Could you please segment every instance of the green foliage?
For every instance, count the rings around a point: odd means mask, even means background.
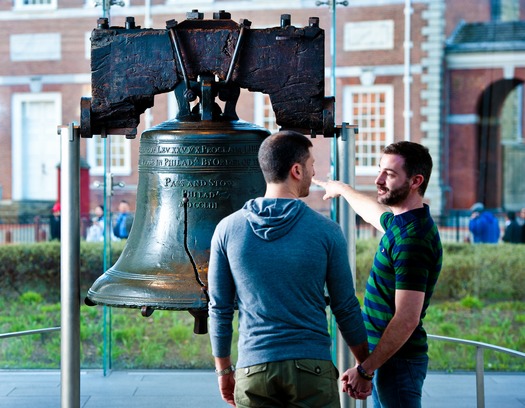
[[[483,302],[482,302],[476,297],[471,296],[467,296],[461,300],[460,303],[463,307],[471,309],[476,309],[480,310],[483,306]]]
[[[501,302],[493,303],[482,306],[474,301],[475,308],[468,302],[461,301],[459,302],[438,302],[431,304],[424,322],[425,329],[429,334],[465,339],[495,345],[518,351],[525,351],[525,325],[520,316],[525,312],[525,302]],[[436,340],[429,340],[429,369],[450,371],[463,370],[475,370],[476,347]],[[485,369],[499,371],[523,371],[525,367],[525,360],[505,353],[486,350],[484,352]]]
[[[525,282],[525,246],[508,244],[490,245],[486,244],[474,245],[462,243],[444,243],[443,268],[433,298],[441,300],[453,299],[457,300],[471,296],[486,301],[525,300],[525,286],[515,282]],[[60,242],[47,242],[34,244],[6,245],[0,246],[0,296],[14,298],[25,292],[33,291],[42,295],[47,302],[58,302],[60,298]],[[94,280],[104,272],[103,257],[103,243],[82,242],[80,257],[80,282],[82,299]],[[359,293],[363,292],[379,239],[356,240],[356,288]],[[124,242],[113,242],[108,253],[108,268],[116,262],[125,244]]]
[[[213,367],[209,335],[197,335],[193,333],[193,318],[188,312],[155,311],[151,317],[144,318],[137,309],[127,309],[81,306],[81,368],[101,368],[104,349],[104,332],[108,332],[111,321],[111,349],[112,367],[117,369],[203,368],[208,369]],[[480,308],[472,308],[457,301],[436,302],[429,308],[425,322],[426,332],[436,335],[466,339],[492,344],[515,350],[525,350],[525,304],[521,302],[498,302],[485,305]],[[60,336],[59,332],[4,339],[0,344],[0,368],[60,368]],[[9,332],[58,326],[60,321],[60,305],[41,303],[31,304],[20,302],[21,297],[13,302],[0,301],[6,313],[0,316],[0,332]],[[429,344],[430,370],[471,370],[475,369],[476,347],[430,339]],[[525,371],[525,360],[505,354],[485,350],[485,370],[512,371]],[[231,357],[236,361],[238,333],[235,329]],[[105,352],[109,353],[108,341]]]
[[[36,292],[30,291],[23,294],[19,297],[20,302],[27,305],[42,303],[43,299],[42,295]]]
[[[60,301],[60,243],[55,241],[30,244],[17,244],[0,246],[0,295],[9,299],[17,298],[21,294],[31,291],[40,294],[46,301],[55,302]],[[83,297],[96,278],[103,273],[103,243],[94,243],[82,242],[80,248],[80,281],[82,296]],[[116,262],[125,244],[124,242],[114,242],[110,251],[111,259],[108,267]]]
[[[525,245],[505,244],[478,244],[454,243],[444,242],[443,247],[443,267],[433,296],[433,300],[463,299],[469,297],[477,298],[481,301],[490,301],[525,300],[525,286],[516,282],[525,282]],[[357,291],[363,292],[377,246],[378,239],[369,239],[356,241],[356,283]]]
[[[521,284],[525,279],[525,251],[517,251],[515,246],[508,244],[488,245],[450,244],[444,243],[444,267],[425,320],[425,328],[430,334],[474,340],[521,351],[525,350],[525,286]],[[80,306],[81,364],[82,368],[101,368],[104,351],[108,354],[111,343],[112,366],[116,369],[139,368],[211,368],[213,363],[208,335],[197,335],[193,333],[194,318],[187,312],[157,311],[145,319],[137,309],[128,309]],[[0,333],[60,326],[60,245],[54,242],[40,244],[0,246],[0,306],[4,312],[0,316]],[[57,332],[10,338],[0,341],[0,368],[60,368],[60,336]],[[431,339],[429,343],[430,370],[473,370],[475,362],[475,348]],[[102,259],[103,244],[81,242],[81,297],[104,270]],[[357,240],[356,283],[360,302],[377,244],[377,240]],[[485,351],[485,369],[490,370],[525,370],[525,360],[501,353]],[[115,262],[123,247],[123,243],[112,244],[111,265]],[[234,330],[232,357],[236,361],[238,332]],[[103,337],[111,332],[111,339]]]

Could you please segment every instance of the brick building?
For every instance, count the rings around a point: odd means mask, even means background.
[[[405,139],[423,143],[430,148],[436,166],[426,195],[434,214],[445,214],[450,210],[468,209],[475,201],[484,201],[489,208],[518,209],[525,205],[525,186],[520,179],[525,153],[523,133],[523,85],[525,66],[522,17],[525,10],[525,0],[420,0],[349,0],[347,6],[337,4],[335,18],[330,4],[318,6],[311,0],[251,1],[195,0],[191,2],[170,0],[122,0],[123,6],[113,5],[109,11],[111,25],[124,26],[125,16],[133,16],[138,26],[163,29],[169,19],[184,20],[188,11],[198,9],[207,18],[220,9],[230,12],[233,20],[248,19],[254,28],[279,26],[282,13],[291,13],[292,25],[305,26],[312,15],[320,18],[320,26],[326,30],[326,95],[336,95],[336,123],[346,122],[359,125],[360,132],[356,137],[356,187],[374,193],[373,183],[382,147],[391,142]],[[49,209],[58,196],[57,167],[60,162],[59,140],[56,130],[58,125],[80,121],[80,97],[91,95],[90,35],[104,11],[90,0],[12,0],[0,2],[0,52],[3,57],[0,66],[0,167],[0,207],[21,210],[26,207]],[[105,153],[110,148],[111,171],[116,181],[126,185],[114,188],[113,210],[122,197],[135,203],[139,139],[128,140],[121,136],[111,136],[109,146],[99,137],[81,141],[81,155],[89,166],[90,192],[81,199],[91,208],[102,201],[103,190],[94,186],[93,181],[103,182]],[[267,95],[243,91],[237,110],[240,118],[276,130]],[[138,133],[175,116],[176,110],[173,95],[163,94],[155,97],[154,107],[142,115]],[[332,139],[315,138],[318,177],[329,176]],[[309,202],[321,211],[327,211],[328,203],[321,201],[321,192],[313,190]],[[335,34],[335,54],[331,51],[333,30]]]

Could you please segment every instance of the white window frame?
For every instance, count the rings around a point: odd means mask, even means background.
[[[357,142],[362,140],[360,137],[364,136],[367,130],[362,124],[359,118],[354,117],[353,95],[357,93],[360,94],[383,93],[385,96],[385,113],[384,115],[385,125],[383,129],[385,133],[385,139],[384,144],[380,145],[376,143],[377,151],[377,164],[378,164],[381,153],[384,147],[393,142],[394,138],[393,123],[394,112],[393,95],[393,86],[389,85],[373,85],[371,86],[346,86],[343,91],[343,121],[359,127],[359,133],[356,137],[356,160],[359,153]],[[378,170],[377,165],[355,165],[356,176],[367,176],[376,175]]]
[[[275,114],[272,107],[269,95],[258,92],[253,93],[254,97],[254,123],[267,129],[272,133],[279,131],[279,126],[277,125],[276,120]]]
[[[132,173],[131,160],[131,141],[123,135],[108,135],[108,140],[110,144],[111,156],[111,169],[105,169],[115,175],[122,176],[128,176]],[[90,174],[96,176],[100,176],[104,175],[104,140],[98,135],[94,135],[91,139],[87,139],[87,160],[90,167]],[[114,165],[113,162],[114,157],[113,153],[114,149],[118,149],[120,144],[121,153],[123,164],[121,165]],[[101,156],[99,161],[97,157],[97,148],[100,143]]]
[[[23,183],[28,181],[22,179],[22,163],[21,161],[23,144],[22,129],[22,107],[24,103],[47,101],[53,101],[55,104],[55,117],[57,121],[57,126],[62,123],[62,94],[54,92],[48,92],[46,93],[14,93],[12,96],[12,153],[13,160],[12,167],[12,194],[13,200],[21,200],[23,197],[22,187]]]
[[[53,10],[57,9],[57,0],[48,0],[48,4],[37,4],[41,1],[45,1],[46,0],[14,0],[14,5],[13,10],[18,11],[36,11],[49,10]],[[26,1],[31,2],[35,4],[25,4]]]

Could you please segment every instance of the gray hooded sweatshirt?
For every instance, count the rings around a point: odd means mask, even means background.
[[[338,224],[310,208],[302,200],[258,198],[246,203],[243,208],[222,220],[218,225],[212,238],[208,277],[209,295],[210,336],[213,355],[217,357],[226,357],[231,354],[234,308],[237,299],[239,314],[238,368],[269,362],[296,359],[312,359],[331,360],[331,340],[328,331],[325,292],[325,284],[330,298],[330,306],[345,340],[350,345],[358,345],[367,339],[359,304],[355,294],[347,253],[346,241]]]

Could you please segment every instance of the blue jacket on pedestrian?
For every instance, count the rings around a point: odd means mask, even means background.
[[[477,216],[471,219],[469,223],[469,229],[473,236],[473,243],[498,243],[500,236],[500,231],[499,224],[497,219],[491,212],[487,211],[483,211]]]

